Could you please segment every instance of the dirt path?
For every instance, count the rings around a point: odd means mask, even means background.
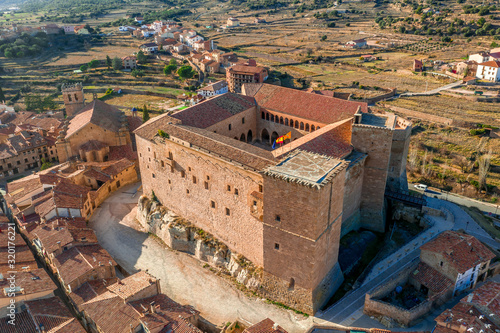
[[[236,289],[230,281],[217,276],[206,268],[203,268],[203,264],[189,255],[169,249],[153,237],[146,233],[135,230],[140,228],[135,219],[136,206],[140,193],[133,195],[139,184],[134,184],[116,192],[101,205],[91,219],[91,226],[95,229],[99,242],[114,258],[117,262],[129,272],[134,272],[138,270],[147,270],[161,281],[162,292],[182,304],[190,304],[200,311],[202,316],[214,324],[218,325],[227,322],[232,322],[238,319],[245,323],[256,323],[268,316],[291,333],[306,331],[313,323],[312,317],[306,318],[291,311],[286,311],[266,303],[260,299],[247,297],[244,293]]]

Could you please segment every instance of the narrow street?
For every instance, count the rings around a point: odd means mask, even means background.
[[[154,237],[137,230],[140,226],[135,219],[137,201],[142,193],[136,191],[140,184],[136,183],[123,188],[113,194],[97,209],[90,222],[91,227],[96,231],[99,242],[127,272],[132,273],[138,270],[147,270],[161,281],[162,292],[181,304],[188,304],[194,306],[204,318],[216,325],[239,320],[244,323],[256,323],[268,317],[286,329],[289,333],[297,333],[306,331],[313,323],[313,317],[305,317],[266,303],[262,300],[255,297],[249,297],[237,289],[232,282],[213,273],[201,262],[187,254],[169,249]]]

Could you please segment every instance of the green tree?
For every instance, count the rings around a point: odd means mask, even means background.
[[[142,64],[146,62],[147,62],[147,57],[141,49],[137,54],[137,61]]]
[[[131,75],[134,77],[143,77],[145,74],[143,70],[135,69],[134,68],[131,72]]]
[[[0,102],[2,102],[6,101],[6,98],[1,87],[0,88]]]
[[[177,65],[171,64],[167,65],[166,65],[163,70],[164,74],[167,75],[171,74],[171,73],[176,71],[177,69]]]
[[[109,56],[108,54],[106,57],[106,63],[108,70],[112,67],[112,61],[110,57]]]
[[[181,67],[177,70],[177,74],[178,74],[180,78],[184,79],[188,79],[193,77],[195,73],[190,65],[186,65]]]
[[[48,161],[44,158],[41,159],[42,164],[41,166],[41,170],[44,170],[49,168],[52,167],[52,163]]]
[[[43,111],[43,101],[41,96],[39,95],[26,95],[25,97],[25,101],[26,109],[29,111]]]
[[[57,104],[54,102],[53,97],[54,96],[49,95],[45,97],[44,98],[42,102],[43,108],[44,109],[53,110],[57,108]]]
[[[175,58],[171,58],[173,59],[170,59],[169,63],[170,65],[174,65],[177,66],[178,64]]]
[[[144,103],[143,108],[143,116],[142,114],[143,119],[143,123],[147,122],[150,119],[149,112],[146,105]]]
[[[80,70],[83,72],[87,71],[88,67],[88,66],[84,64],[85,65],[81,65],[80,68]]]
[[[324,34],[321,38],[322,41],[325,41],[327,38],[326,34],[325,36]]]
[[[93,68],[93,69],[97,68],[100,64],[100,61],[95,59],[94,59],[90,61],[88,65],[89,68]]]
[[[122,60],[120,58],[116,57],[114,57],[112,61],[112,66],[114,70],[118,70],[122,69]]]

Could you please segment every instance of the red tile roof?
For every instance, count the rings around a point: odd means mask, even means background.
[[[491,67],[498,68],[500,67],[500,61],[494,60],[490,60],[492,61],[483,62],[485,63],[481,63],[478,65]]]
[[[367,112],[368,108],[366,103],[349,101],[331,97],[308,93],[303,91],[266,84],[249,83],[243,85],[245,91],[250,91],[251,96],[255,97],[257,104],[269,110],[284,113],[304,119],[308,119],[314,121],[325,124],[330,124],[353,117],[359,106],[362,112]]]
[[[87,105],[70,120],[66,135],[66,139],[71,136],[90,123],[112,132],[118,132],[121,126],[122,117],[123,113],[117,108],[115,106],[109,105],[97,99]]]
[[[36,325],[39,327],[43,325],[45,332],[58,333],[84,333],[86,332],[77,319],[73,317],[71,313],[59,298],[55,297],[30,301],[25,302],[28,311],[31,315]]]
[[[68,295],[74,303],[78,306],[93,299],[94,298],[108,291],[107,287],[117,282],[119,278],[113,277],[115,278],[92,280],[88,281]]]
[[[207,128],[221,121],[246,110],[250,109],[256,105],[254,99],[250,97],[232,93],[225,93],[195,105],[182,111],[173,114],[172,117],[181,120],[183,125],[185,125],[200,128]]]
[[[11,317],[4,317],[0,318],[0,332],[5,333],[26,333],[37,332],[38,326],[34,323],[30,314],[26,310],[16,314],[15,326],[8,322],[11,321]]]
[[[442,274],[426,264],[421,261],[413,273],[412,277],[430,290],[435,293],[441,293],[445,292],[453,286],[453,282]]]
[[[251,66],[238,64],[233,66],[228,69],[230,73],[247,75],[260,74],[268,71],[265,68],[256,66]]]
[[[433,240],[425,244],[420,247],[421,250],[433,252],[441,254],[459,273],[463,273],[481,263],[486,262],[494,258],[495,256],[489,249],[474,237],[469,235],[460,233],[453,231],[445,231]]]
[[[108,252],[99,245],[82,246],[76,246],[54,258],[54,262],[63,281],[68,284],[87,273],[88,272],[93,270],[101,265],[104,266],[116,266],[116,263]]]
[[[256,324],[251,326],[243,331],[243,333],[287,333],[287,331],[285,330],[280,326],[274,323],[271,319],[267,318]]]
[[[108,145],[107,144],[97,140],[89,140],[80,146],[79,149],[85,152],[92,151],[98,151],[104,148],[108,147]]]
[[[49,293],[54,291],[58,288],[43,268],[38,268],[28,271],[18,271],[15,273],[10,273],[15,275],[15,285],[23,289],[22,295],[33,295],[39,293],[47,292]],[[8,298],[4,292],[4,288],[8,288],[10,286],[10,282],[5,279],[2,281],[0,281],[0,298]]]
[[[137,157],[137,152],[132,150],[132,148],[128,145],[124,145],[122,146],[110,146],[109,155],[109,157],[108,157],[110,161],[115,160],[120,160],[124,158],[129,159],[127,160],[133,161],[137,160],[138,156]]]
[[[143,290],[147,288],[156,283],[157,279],[144,271],[141,271],[129,276],[118,282],[112,285],[108,286],[108,290],[114,293],[119,296],[126,301],[131,297],[135,296]]]

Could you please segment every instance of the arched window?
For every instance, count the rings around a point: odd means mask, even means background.
[[[290,127],[294,127],[294,123],[293,119],[290,119],[290,124],[289,122],[290,126]]]
[[[253,141],[253,134],[251,130],[249,130],[247,136],[247,142],[250,143]]]
[[[291,278],[289,284],[289,288],[287,289],[292,290],[294,289],[295,282],[294,278]]]
[[[273,132],[271,136],[271,143],[275,142],[275,141],[279,136],[277,132]]]
[[[309,131],[309,124],[306,124],[305,127],[305,131]]]
[[[297,130],[299,127],[299,121],[295,121],[295,126],[294,126]]]
[[[311,125],[311,132],[315,131],[315,125]]]
[[[304,130],[304,123],[302,122],[300,122],[300,130]]]
[[[265,114],[263,111],[261,114],[261,118],[264,119],[265,119]]]
[[[264,143],[269,144],[270,138],[270,136],[267,130],[265,129],[263,129],[261,133],[261,142]]]
[[[317,130],[321,129],[320,128],[319,125],[316,129]]]
[[[284,120],[283,117],[280,117],[280,121],[279,122],[280,124],[284,124]]]
[[[273,122],[274,122],[274,116],[272,113],[270,116],[270,121]]]
[[[246,137],[244,133],[242,135],[241,133],[240,140],[241,141],[246,142]]]
[[[268,113],[266,113],[266,120],[269,121],[270,119],[270,114]]]

